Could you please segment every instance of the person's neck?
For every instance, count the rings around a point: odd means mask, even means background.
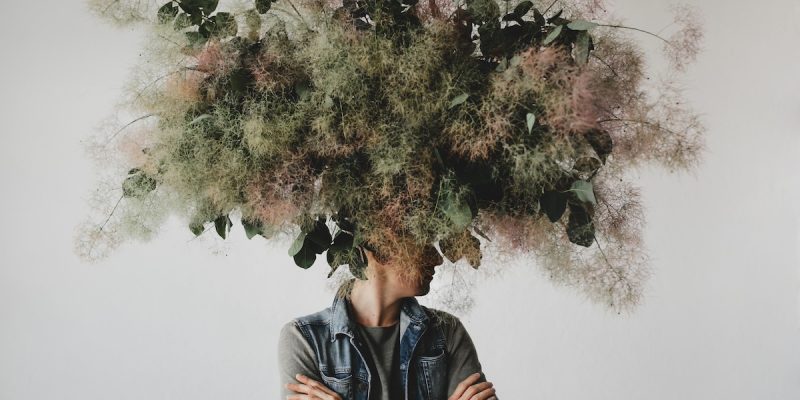
[[[376,279],[370,279],[366,280],[356,280],[351,290],[350,299],[350,303],[356,322],[364,326],[371,327],[381,327],[393,325],[399,321],[400,310],[403,298],[391,290],[390,286]]]

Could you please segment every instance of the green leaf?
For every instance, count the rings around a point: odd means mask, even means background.
[[[200,223],[195,222],[197,223],[191,223],[189,226],[190,231],[196,236],[198,236],[204,232],[204,224],[200,222]]]
[[[197,48],[202,47],[207,40],[208,39],[198,32],[191,31],[189,32],[185,32],[186,37],[189,42],[190,46]]]
[[[269,0],[256,0],[255,3],[256,9],[260,14],[264,14],[270,9],[271,5],[271,1]]]
[[[173,28],[177,31],[179,31],[188,27],[192,25],[191,19],[190,18],[188,14],[184,13],[179,13],[173,23]]]
[[[585,137],[595,151],[602,162],[605,163],[608,155],[612,152],[613,146],[613,142],[611,136],[606,130],[594,129],[589,131],[585,135]]]
[[[213,117],[209,114],[201,114],[201,115],[195,118],[190,122],[187,124],[191,126],[204,120]]]
[[[448,108],[452,108],[457,105],[461,104],[465,102],[469,96],[469,94],[467,93],[462,93],[451,100],[450,104]]]
[[[262,25],[262,21],[260,16],[258,12],[254,9],[249,9],[245,14],[245,22],[248,29],[248,34],[256,38],[258,37]]]
[[[589,54],[590,50],[590,37],[587,31],[580,31],[576,38],[574,52],[575,59],[578,65],[585,65],[588,61]]]
[[[454,224],[459,229],[464,228],[470,224],[473,218],[472,212],[467,202],[458,198],[451,193],[448,193],[444,201],[443,212]]]
[[[544,46],[554,41],[560,34],[563,29],[563,25],[559,25],[549,33],[546,37],[543,42]]]
[[[137,168],[128,171],[132,173],[123,182],[122,187],[123,193],[123,197],[128,197],[139,198],[143,197],[156,188],[157,184],[156,180]]]
[[[212,17],[205,21],[204,21],[199,25],[198,32],[201,36],[205,38],[209,38],[213,35],[216,30],[216,26],[214,17]]]
[[[501,72],[505,71],[508,67],[510,63],[509,64],[509,60],[504,57],[499,61],[497,66],[495,67],[495,71],[497,72]],[[449,107],[452,108],[452,107],[453,106]]]
[[[176,5],[174,5],[172,1],[170,1],[159,8],[157,13],[158,23],[165,24],[171,22],[176,16],[180,8]]]
[[[308,246],[311,246],[311,250],[318,254],[320,254],[330,247],[332,239],[329,230],[325,222],[325,217],[320,216],[316,222],[315,221],[314,229],[305,236],[309,239]]]
[[[566,231],[570,242],[586,247],[589,247],[593,243],[595,235],[595,231],[591,216],[584,206],[570,202],[569,205],[570,211],[568,219]]]
[[[575,31],[586,31],[598,26],[598,24],[591,22],[583,20],[575,20],[566,25],[568,28]]]
[[[501,12],[499,6],[495,0],[466,0],[466,10],[476,21],[481,23],[495,20],[500,17]]]
[[[295,256],[302,249],[307,233],[302,231],[301,231],[296,238],[290,247],[288,251],[289,256]]]
[[[218,234],[222,239],[226,239],[227,234],[229,230],[232,225],[232,222],[227,214],[226,215],[222,215],[218,217],[214,220],[215,227]]]
[[[204,15],[210,15],[216,8],[218,4],[218,0],[180,0],[179,4],[181,8],[185,11],[190,14],[196,13],[201,10],[206,14]]]
[[[311,91],[309,85],[307,81],[300,81],[295,84],[295,90],[300,100],[304,100],[310,97],[311,95]]]
[[[564,10],[562,9],[557,12],[551,17],[547,19],[547,22],[551,24],[553,24],[553,21],[559,19],[562,14]]]
[[[250,239],[256,235],[263,235],[263,228],[260,222],[256,220],[257,221],[250,221],[242,217],[241,222],[245,231],[247,238]]]
[[[572,185],[569,190],[575,192],[577,198],[581,201],[585,203],[587,202],[592,204],[596,204],[596,200],[593,191],[593,186],[591,182],[584,180],[576,180]]]
[[[232,14],[225,12],[219,12],[211,18],[214,22],[212,34],[216,36],[222,37],[235,36],[238,32],[238,26],[236,21]]]
[[[539,197],[540,206],[545,212],[551,222],[556,223],[561,217],[566,209],[567,196],[559,191],[546,191]]]
[[[528,133],[530,133],[536,121],[536,117],[535,114],[531,113],[527,113],[526,116],[527,125]]]
[[[536,26],[540,28],[544,26],[546,22],[544,17],[538,9],[534,8],[534,22]]]
[[[530,0],[526,0],[517,4],[513,12],[516,15],[520,17],[524,16],[533,6],[533,4]]]
[[[307,246],[302,246],[300,250],[293,256],[296,265],[304,269],[307,269],[313,265],[316,259],[316,254]]]

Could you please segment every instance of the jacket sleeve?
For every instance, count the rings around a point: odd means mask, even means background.
[[[279,335],[278,346],[278,362],[280,390],[280,398],[284,399],[289,395],[298,393],[290,390],[284,386],[288,383],[299,383],[295,378],[296,373],[302,374],[321,383],[318,368],[314,351],[299,329],[294,323],[294,320],[283,325]]]
[[[461,322],[457,317],[452,316],[451,321],[445,329],[448,353],[448,396],[452,395],[459,383],[472,374],[478,372],[482,375],[476,383],[485,382],[486,378],[484,374],[475,348],[470,336]]]

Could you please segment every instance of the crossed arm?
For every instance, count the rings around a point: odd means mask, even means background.
[[[294,324],[290,322],[282,327],[279,337],[278,356],[282,399],[297,400],[344,400],[322,383],[315,361],[316,357],[314,351]],[[498,400],[491,382],[486,381],[473,343],[460,321],[456,319],[451,328],[446,330],[448,349],[450,356],[448,375],[449,381],[448,393],[452,393],[447,400]]]

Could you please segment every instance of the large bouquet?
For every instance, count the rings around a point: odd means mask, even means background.
[[[289,255],[299,267],[309,268],[323,252],[332,272],[346,264],[353,275],[363,278],[363,246],[396,265],[408,279],[421,279],[420,262],[425,246],[435,244],[451,263],[463,259],[476,269],[490,243],[495,256],[531,253],[555,281],[580,287],[589,297],[617,308],[637,304],[648,272],[639,230],[644,222],[637,189],[625,179],[625,171],[644,163],[658,163],[672,170],[690,170],[700,159],[703,129],[697,117],[682,105],[675,75],[650,86],[640,49],[628,35],[654,36],[663,41],[671,71],[679,74],[698,52],[701,33],[693,10],[675,6],[675,19],[683,26],[669,39],[611,20],[600,1],[532,2],[417,0],[258,0],[221,5],[215,0],[175,0],[161,4],[145,1],[91,0],[91,9],[112,22],[146,24],[151,35],[122,107],[134,114],[130,123],[107,131],[90,144],[91,153],[104,161],[111,187],[99,220],[89,220],[76,235],[79,253],[87,259],[101,258],[125,237],[150,239],[168,216],[178,213],[195,236],[213,230],[224,240],[236,220],[249,237],[290,238]]]

